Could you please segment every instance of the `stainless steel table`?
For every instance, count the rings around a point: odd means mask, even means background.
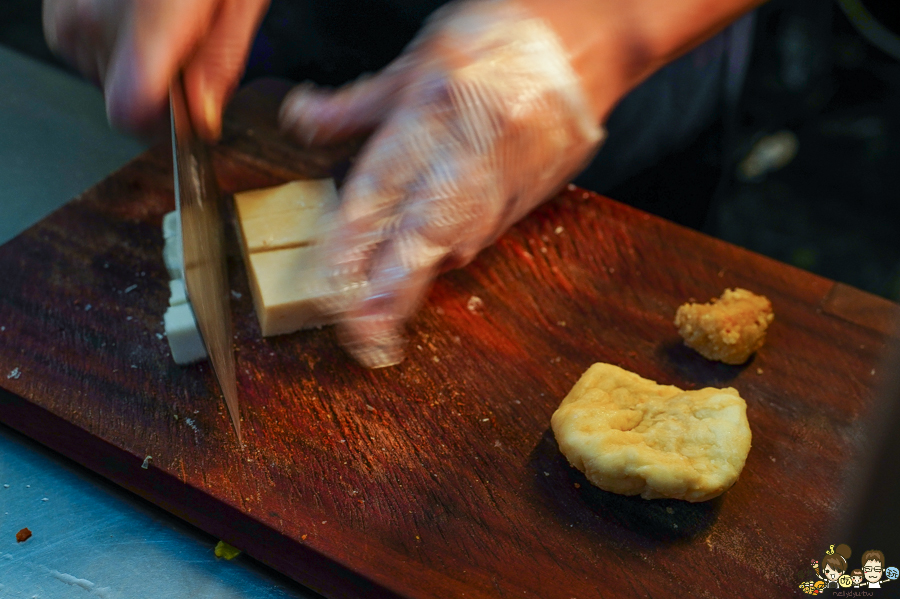
[[[148,599],[183,598],[236,599],[314,598],[319,596],[242,555],[230,562],[214,556],[215,539],[5,427],[0,424],[0,599]],[[0,243],[4,243],[144,150],[143,144],[108,129],[100,91],[58,70],[0,47]],[[16,542],[16,532],[27,526],[34,536],[23,543]]]

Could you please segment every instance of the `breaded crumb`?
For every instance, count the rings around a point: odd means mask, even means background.
[[[714,298],[707,304],[688,303],[679,307],[676,313],[674,324],[687,345],[708,359],[735,365],[743,363],[764,344],[766,331],[774,316],[771,303],[766,297],[758,295],[744,289],[725,289],[720,299]]]

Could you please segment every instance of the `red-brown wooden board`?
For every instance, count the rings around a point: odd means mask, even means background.
[[[0,249],[0,420],[331,597],[538,597],[548,599],[637,596],[781,596],[797,593],[797,572],[821,556],[826,525],[842,515],[841,489],[877,388],[876,368],[895,305],[680,227],[580,189],[568,189],[523,221],[468,267],[439,277],[426,304],[411,323],[408,357],[399,367],[366,371],[341,352],[331,329],[261,339],[233,230],[229,230],[236,360],[245,445],[239,446],[207,365],[180,368],[171,361],[161,322],[168,301],[168,279],[162,259],[161,217],[173,208],[171,156],[165,143],[150,151]],[[690,388],[734,385],[746,400],[754,442],[742,476],[725,495],[703,504],[619,496],[595,489],[561,457],[548,423],[553,410],[584,370],[596,361],[610,362],[666,384]],[[292,150],[273,142],[267,128],[276,101],[262,87],[243,93],[231,114],[226,136],[214,157],[221,185],[226,193],[347,169],[340,152]],[[672,322],[677,306],[691,298],[706,300],[735,285],[769,296],[777,314],[764,348],[742,368],[710,363],[682,345]]]

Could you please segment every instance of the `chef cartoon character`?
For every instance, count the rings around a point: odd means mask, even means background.
[[[851,550],[849,546],[845,544],[841,544],[836,547],[831,545],[822,561],[821,568],[821,572],[818,568],[819,563],[813,560],[813,567],[816,568],[816,575],[826,583],[826,588],[840,588],[839,579],[847,571],[847,561],[851,554]]]
[[[876,550],[868,550],[862,554],[861,561],[863,574],[867,584],[868,588],[881,588],[882,584],[893,581],[897,578],[897,568],[889,568],[885,569],[885,560],[883,552]],[[883,574],[888,577],[883,579]]]

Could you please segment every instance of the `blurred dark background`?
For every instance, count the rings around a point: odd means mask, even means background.
[[[777,259],[897,301],[900,297],[900,114],[900,3],[895,0],[842,0],[844,9],[834,0],[774,0],[758,10],[750,65],[739,105],[677,153],[610,190],[610,196]],[[245,79],[272,74],[336,85],[377,68],[396,56],[440,0],[331,0],[326,3],[274,0],[256,41]],[[67,70],[47,49],[41,28],[39,0],[3,0],[0,4],[0,44]],[[880,26],[858,30],[849,16],[867,10]],[[346,18],[363,12],[366,18]]]

